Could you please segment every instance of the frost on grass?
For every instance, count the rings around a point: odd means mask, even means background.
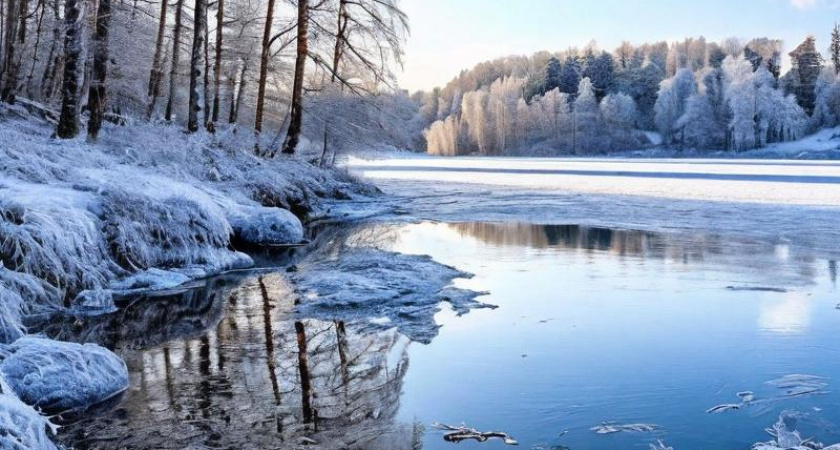
[[[300,159],[265,160],[252,155],[252,143],[227,131],[216,135],[186,136],[176,127],[148,124],[130,128],[109,126],[98,145],[89,145],[80,140],[61,141],[50,139],[52,128],[32,118],[20,118],[4,106],[0,108],[0,212],[0,256],[8,273],[0,284],[0,308],[13,312],[4,316],[0,338],[8,343],[23,332],[17,318],[38,309],[72,307],[108,309],[107,296],[96,292],[106,290],[128,290],[152,283],[147,270],[158,268],[194,278],[253,263],[232,247],[231,238],[235,231],[259,243],[292,243],[302,240],[302,228],[297,216],[322,214],[322,200],[372,195],[376,190],[337,170],[320,169]],[[46,295],[25,296],[20,286],[32,285],[32,276]]]
[[[86,408],[109,399],[124,391],[128,385],[128,373],[124,362],[116,355],[108,350],[93,344],[81,344],[59,342],[35,337],[23,337],[3,350],[4,356],[0,369],[6,384],[23,402],[47,413],[55,413]]]
[[[57,448],[50,440],[46,432],[52,427],[45,417],[41,416],[37,411],[14,396],[6,393],[0,393],[0,449],[11,450],[35,449],[40,450],[56,450]]]
[[[429,343],[437,335],[438,329],[434,317],[441,302],[449,302],[457,314],[464,314],[475,308],[493,307],[475,300],[481,293],[453,287],[449,285],[455,278],[467,278],[472,275],[438,263],[428,256],[406,255],[367,247],[345,247],[329,258],[302,262],[291,277],[301,298],[297,311],[302,317],[329,320],[337,319],[360,324],[376,329],[397,328],[399,332],[416,342]]]

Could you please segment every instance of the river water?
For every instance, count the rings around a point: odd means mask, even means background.
[[[783,412],[796,417],[802,435],[828,443],[840,442],[840,407],[834,386],[840,376],[840,317],[836,262],[784,245],[696,232],[662,233],[565,225],[422,222],[348,226],[339,236],[402,253],[430,255],[436,260],[476,275],[455,281],[456,286],[490,293],[478,300],[500,306],[457,315],[444,303],[435,318],[441,329],[429,345],[414,343],[394,330],[378,331],[339,321],[304,319],[294,313],[294,292],[281,271],[230,274],[177,290],[123,300],[120,311],[108,316],[50,323],[45,332],[65,339],[102,343],[126,358],[132,385],[117,405],[110,405],[62,428],[60,439],[66,445],[81,449],[283,448],[414,449],[452,449],[433,422],[507,432],[526,449],[588,449],[645,448],[660,440],[678,450],[745,449],[770,437],[764,432]],[[652,431],[599,434],[590,429],[605,423],[654,425]],[[771,381],[790,374],[809,375],[803,386]],[[503,448],[502,441],[468,442],[456,448]],[[739,404],[741,409],[715,414],[705,412],[718,404]],[[313,251],[326,251],[337,242],[315,240]],[[755,400],[745,403],[735,394],[751,390]],[[261,261],[271,266],[272,255]]]

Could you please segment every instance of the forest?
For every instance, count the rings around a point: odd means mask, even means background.
[[[833,29],[826,61],[811,36],[789,53],[790,69],[782,74],[784,46],[781,40],[765,38],[711,42],[702,37],[637,45],[625,42],[611,52],[600,49],[594,40],[584,48],[500,58],[463,71],[444,87],[412,94],[400,88],[397,81],[409,28],[408,19],[395,0],[250,1],[242,0],[153,1],[1,0],[0,98],[41,112],[55,122],[57,138],[74,138],[86,125],[88,141],[96,141],[103,122],[125,125],[145,121],[181,126],[191,133],[231,129],[261,157],[300,151],[315,155],[373,148],[405,149],[439,155],[588,155],[661,146],[675,150],[738,152],[798,139],[821,128],[837,126],[840,115],[840,28]]]
[[[160,122],[182,126],[189,132],[213,132],[222,126],[254,133],[238,133],[241,139],[252,140],[257,153],[266,156],[306,149],[308,145],[340,148],[372,141],[407,147],[407,137],[399,134],[400,128],[382,124],[414,110],[406,96],[384,94],[397,92],[393,70],[400,66],[409,20],[395,0],[250,1],[244,0],[151,1],[147,0],[0,0],[0,50],[0,99],[40,111],[55,121],[57,138],[75,138],[86,124],[88,141],[96,141],[103,122],[126,125],[140,121]]]
[[[675,150],[726,151],[737,152],[764,147],[771,143],[795,140],[818,129],[837,126],[840,109],[840,86],[837,75],[840,59],[840,29],[836,28],[831,32],[830,60],[826,63],[811,36],[789,54],[791,68],[782,76],[783,44],[780,40],[760,38],[747,41],[731,38],[718,43],[690,37],[681,42],[635,45],[625,42],[611,53],[600,49],[594,41],[583,50],[574,48],[557,53],[541,52],[528,57],[514,56],[483,63],[461,74],[446,86],[420,96],[422,118],[431,124],[425,132],[428,153],[443,155],[526,155],[601,154],[613,151],[635,149],[660,143]]]

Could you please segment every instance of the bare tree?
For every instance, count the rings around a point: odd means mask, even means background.
[[[63,54],[58,49],[61,42],[62,26],[63,22],[60,15],[60,4],[61,0],[52,0],[52,7],[54,24],[52,33],[53,37],[47,59],[47,64],[42,77],[40,90],[42,99],[51,99],[53,95],[56,79],[62,65]]]
[[[165,111],[165,121],[171,121],[172,117],[173,104],[177,89],[177,81],[176,79],[180,61],[180,48],[182,28],[183,27],[182,20],[184,4],[184,0],[177,0],[175,16],[175,22],[173,32],[173,44],[172,59],[170,69],[170,78],[169,95]]]
[[[4,25],[2,70],[0,72],[0,101],[13,103],[15,99],[18,77],[20,59],[17,55],[18,47],[18,43],[23,44],[21,39],[25,39],[25,30],[20,30],[20,24],[23,23],[25,29],[25,19],[27,12],[27,4],[26,0],[6,0],[6,10],[4,19]]]
[[[305,74],[305,69],[308,53],[309,0],[298,0],[297,33],[297,46],[290,114],[290,124],[282,148],[282,153],[287,154],[294,154],[298,144],[302,128],[303,86]]]
[[[224,20],[224,0],[217,0],[216,23],[214,73],[214,78],[213,82],[214,88],[213,98],[212,117],[214,123],[219,121],[220,97],[220,87],[222,60]]]
[[[198,117],[203,108],[203,91],[199,86],[205,66],[204,58],[205,52],[205,39],[206,17],[207,0],[195,0],[195,7],[194,16],[195,18],[192,51],[191,56],[189,94],[189,107],[187,128],[189,132],[194,132],[198,130],[199,126]]]
[[[389,70],[391,61],[402,64],[402,43],[409,28],[407,15],[398,7],[398,0],[339,0],[332,66],[332,81],[341,80],[341,63],[350,64],[373,76],[374,83],[387,82],[393,77]]]
[[[263,117],[263,113],[265,102],[265,95],[271,40],[271,31],[273,23],[273,19],[275,0],[268,0],[268,4],[265,22],[260,60],[260,66],[255,121],[254,127],[257,134],[262,131]]]
[[[78,135],[80,126],[80,88],[84,73],[84,40],[83,31],[85,0],[65,0],[65,40],[64,51],[65,57],[62,87],[62,103],[60,116],[56,134],[59,138],[66,139],[74,138]]]
[[[168,0],[162,0],[155,45],[155,50],[149,80],[148,90],[149,102],[147,116],[150,119],[153,115],[156,103],[160,93],[160,88],[163,78],[163,46],[165,38],[166,25],[168,6]]]
[[[107,103],[106,91],[107,69],[109,57],[108,39],[109,33],[109,25],[111,14],[111,0],[99,0],[96,19],[96,27],[93,45],[93,78],[89,94],[88,102],[90,113],[90,119],[88,123],[88,141],[96,141],[101,127]]]

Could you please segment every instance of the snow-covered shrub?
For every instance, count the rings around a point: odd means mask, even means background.
[[[85,408],[109,399],[122,392],[128,387],[128,373],[124,362],[116,355],[108,350],[93,344],[80,344],[60,342],[36,337],[22,337],[4,350],[7,354],[0,365],[0,371],[7,385],[23,402],[43,411],[55,413]]]
[[[287,210],[276,208],[255,207],[241,208],[241,214],[230,221],[238,239],[246,243],[256,245],[279,245],[298,244],[303,240],[304,234],[303,227],[299,219]]]

